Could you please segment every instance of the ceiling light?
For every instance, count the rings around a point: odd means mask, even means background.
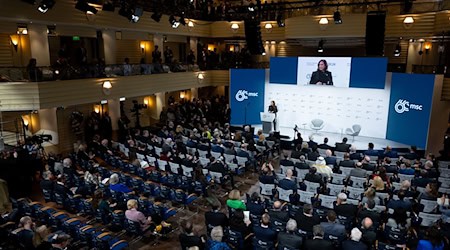
[[[27,35],[28,34],[27,25],[25,24],[19,24],[17,30],[17,34]]]
[[[108,80],[107,80],[103,82],[103,88],[106,89],[111,89],[112,87],[112,85],[110,81]]]
[[[340,14],[339,10],[336,10],[333,15],[334,23],[337,24],[342,24],[341,12]]]
[[[86,13],[87,14],[95,14],[97,13],[97,9],[94,7],[88,4],[89,3],[85,0],[78,0],[75,6],[75,8],[81,11]]]
[[[120,97],[119,100],[121,102],[125,101],[126,99],[126,97]]]
[[[267,32],[271,32],[271,31],[273,27],[274,26],[270,23],[266,23],[265,26],[265,28]]]
[[[278,27],[285,27],[285,24],[282,14],[278,14],[276,18],[277,20]]]
[[[235,33],[237,32],[239,28],[239,24],[235,23],[234,22],[231,26],[232,31]]]
[[[403,23],[405,28],[407,29],[411,28],[414,22],[415,21],[413,17],[409,16],[408,16],[404,18]]]
[[[319,20],[319,24],[322,25],[327,25],[329,22],[327,18],[325,17],[323,17]]]
[[[172,14],[169,18],[169,22],[172,28],[177,29],[180,24],[180,22],[176,20],[174,16]]]
[[[400,44],[397,44],[394,52],[394,56],[396,57],[400,56],[401,52],[401,48]]]
[[[55,1],[53,0],[42,0],[37,9],[42,13],[45,13],[55,5]]]
[[[323,47],[325,41],[324,40],[320,40],[318,44],[318,47],[317,52],[322,53],[323,53],[324,49],[324,45]]]

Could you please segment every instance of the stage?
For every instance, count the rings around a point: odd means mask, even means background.
[[[393,148],[408,148],[411,146],[386,139],[377,138],[361,136],[355,136],[354,141],[352,137],[345,134],[344,130],[342,134],[338,133],[332,133],[328,132],[320,131],[316,133],[312,130],[307,128],[299,127],[298,130],[302,135],[303,141],[308,141],[310,135],[314,135],[314,141],[318,143],[318,144],[322,144],[325,137],[329,139],[328,145],[334,146],[336,142],[341,142],[343,137],[347,137],[349,143],[356,147],[357,150],[364,150],[368,148],[368,143],[371,142],[375,145],[374,150],[381,150],[387,146],[391,146]],[[289,139],[283,139],[286,140],[294,140],[294,132],[293,127],[279,127],[280,135],[285,136],[289,136]],[[252,125],[255,129],[255,134],[260,129],[262,129],[262,125]]]

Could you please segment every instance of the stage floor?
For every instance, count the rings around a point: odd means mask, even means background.
[[[311,134],[314,136],[314,141],[319,144],[323,143],[323,140],[326,136],[329,140],[328,145],[334,146],[336,142],[341,142],[343,137],[347,137],[349,143],[356,147],[357,150],[363,150],[368,148],[368,143],[371,142],[375,145],[374,149],[379,150],[383,149],[387,146],[391,146],[393,148],[408,148],[411,146],[386,139],[369,137],[361,136],[355,136],[354,142],[352,137],[345,134],[335,133],[320,131],[316,135],[315,131],[308,129],[299,128],[299,131],[302,135],[303,141],[308,141]],[[294,140],[294,132],[293,128],[289,127],[280,127],[280,134],[285,136],[289,136],[289,140]],[[255,129],[255,133],[262,128],[262,125],[252,125]]]

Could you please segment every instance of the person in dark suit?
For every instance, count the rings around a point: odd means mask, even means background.
[[[368,145],[368,151],[367,149],[364,153],[364,155],[369,156],[379,156],[379,152],[376,150],[374,150],[374,144],[370,142]]]
[[[337,198],[337,200],[335,204],[334,205],[334,210],[338,216],[344,216],[348,218],[354,218],[356,215],[357,209],[358,209],[356,205],[350,204],[347,203],[347,195],[344,193],[340,193]]]
[[[391,150],[393,149],[389,146],[387,146],[383,154],[384,157],[393,158],[398,158],[398,154],[397,151]]]
[[[273,208],[268,211],[268,213],[270,216],[271,220],[272,228],[277,228],[277,224],[280,223],[281,224],[286,224],[289,219],[289,212],[287,211],[282,211],[282,203],[279,201],[275,201],[273,205]],[[276,222],[274,221],[278,222],[278,223],[274,223]]]
[[[326,60],[323,59],[318,62],[318,67],[317,71],[313,72],[311,76],[310,83],[310,84],[321,85],[333,85],[332,73],[328,71],[328,64]]]
[[[302,237],[296,235],[297,227],[297,223],[294,219],[289,219],[286,225],[286,232],[279,232],[278,235],[278,249],[284,249],[284,247],[288,247],[290,249],[300,249],[302,245]]]
[[[377,234],[375,229],[373,227],[373,220],[367,217],[362,220],[360,230],[362,232],[362,236],[361,241],[362,242],[370,249],[373,249],[373,247],[377,238]]]
[[[223,213],[219,211],[219,204],[215,203],[211,205],[212,210],[205,213],[205,221],[208,231],[209,231],[214,227],[219,226],[226,227],[228,224],[228,220],[227,216]]]
[[[320,224],[324,232],[325,240],[326,238],[327,240],[330,235],[336,237],[341,241],[346,237],[346,231],[345,226],[341,224],[336,221],[337,216],[335,212],[333,210],[329,210],[327,214],[327,222],[321,222]]]
[[[397,208],[402,208],[408,210],[406,211],[410,211],[412,207],[412,203],[408,200],[405,200],[405,198],[406,194],[404,190],[400,190],[397,194],[397,195],[399,199],[397,200],[391,199],[387,204],[387,208],[390,208],[395,210]]]
[[[379,224],[381,220],[381,215],[375,208],[375,201],[371,199],[368,199],[364,205],[364,208],[358,213],[357,218],[358,216],[358,221],[362,221],[365,218],[371,218],[372,220],[375,224],[379,225]]]
[[[313,239],[309,239],[305,241],[304,249],[307,250],[319,250],[317,249],[324,250],[334,250],[334,246],[333,246],[332,242],[324,239],[324,232],[321,226],[316,224],[313,228]]]
[[[342,245],[342,250],[367,250],[368,248],[364,243],[360,242],[360,241],[362,237],[362,232],[357,228],[353,228],[351,231],[350,239],[343,242]]]
[[[316,167],[311,167],[309,170],[309,174],[308,172],[305,176],[305,180],[310,182],[319,183],[320,183],[322,187],[324,183],[322,175],[318,174],[317,175],[317,171]]]
[[[278,186],[283,189],[288,190],[295,190],[297,189],[297,185],[292,176],[293,176],[293,172],[292,169],[288,169],[286,172],[286,177],[283,179],[279,181]]]
[[[294,220],[295,219],[297,223],[299,229],[305,232],[312,233],[313,231],[313,227],[316,225],[320,224],[320,219],[317,215],[313,215],[313,208],[311,204],[305,204],[302,211],[299,210],[295,216]]]
[[[309,136],[309,141],[307,142],[309,149],[312,149],[314,147],[317,149],[318,144],[314,141],[314,136],[312,135]]]
[[[404,157],[409,160],[415,160],[419,158],[418,154],[417,153],[417,147],[415,146],[411,146],[410,148],[410,152],[405,155]]]
[[[262,215],[261,222],[260,226],[258,226],[254,227],[254,234],[256,239],[268,242],[274,243],[276,239],[276,231],[275,231],[269,227],[270,225],[270,218],[269,214],[266,213]]]
[[[268,112],[272,113],[276,116],[275,117],[273,121],[273,131],[277,131],[276,124],[278,108],[277,107],[274,100],[272,100],[270,105],[268,109]]]
[[[300,161],[295,163],[294,166],[295,168],[302,169],[310,169],[310,167],[308,163],[306,163],[306,159],[305,156],[301,155],[299,159]]]
[[[318,148],[327,150],[331,150],[332,152],[333,148],[334,147],[332,147],[327,144],[329,140],[326,136],[324,139],[324,142],[322,144],[318,145]]]
[[[301,151],[302,147],[303,141],[302,144],[297,144],[295,147],[295,151],[294,149],[291,153],[291,158],[295,159],[299,159],[301,155],[302,156],[303,155]]]
[[[317,150],[317,146],[314,146],[310,149],[312,149],[312,152],[308,153],[308,160],[312,161],[316,161],[319,156],[320,158],[320,155]]]
[[[280,165],[283,166],[294,166],[294,164],[292,160],[290,160],[288,154],[284,154],[284,158],[280,160]]]
[[[339,166],[342,167],[355,167],[355,162],[352,160],[350,160],[350,155],[349,153],[345,153],[344,155],[344,159],[343,160],[339,162]]]
[[[364,156],[363,154],[357,152],[356,147],[352,146],[350,149],[350,158],[351,160],[355,160],[359,161],[363,160]]]
[[[329,149],[327,149],[326,152],[326,158],[325,156],[326,165],[338,166],[337,165],[337,158],[332,155],[332,151]]]
[[[349,152],[351,145],[352,144],[347,144],[348,139],[345,137],[343,138],[341,143],[335,143],[335,151],[344,152]]]
[[[267,167],[264,167],[260,176],[259,177],[259,181],[264,184],[274,184],[275,182],[275,175],[273,174],[273,170],[271,170]]]
[[[246,207],[248,211],[249,211],[251,215],[259,217],[263,215],[265,211],[265,207],[263,202],[261,200],[258,192],[254,192],[250,197],[250,201],[248,200],[247,199]]]
[[[51,179],[53,178],[53,174],[49,171],[46,171],[42,173],[43,179],[40,183],[40,185],[41,189],[51,191],[49,192],[53,192],[55,184],[55,182]]]

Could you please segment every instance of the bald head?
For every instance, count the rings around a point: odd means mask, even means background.
[[[325,152],[327,157],[331,157],[332,155],[332,151],[328,149],[327,148],[326,152]]]
[[[372,227],[373,223],[372,219],[368,217],[367,217],[363,219],[362,223],[362,227],[365,229],[370,229],[368,228]]]
[[[404,180],[401,184],[401,189],[406,190],[408,190],[411,186],[411,182],[408,180]]]
[[[293,172],[292,169],[288,169],[286,172],[286,177],[291,178],[293,176]]]
[[[279,201],[275,201],[273,206],[275,210],[276,209],[280,209],[282,205],[283,204]]]

